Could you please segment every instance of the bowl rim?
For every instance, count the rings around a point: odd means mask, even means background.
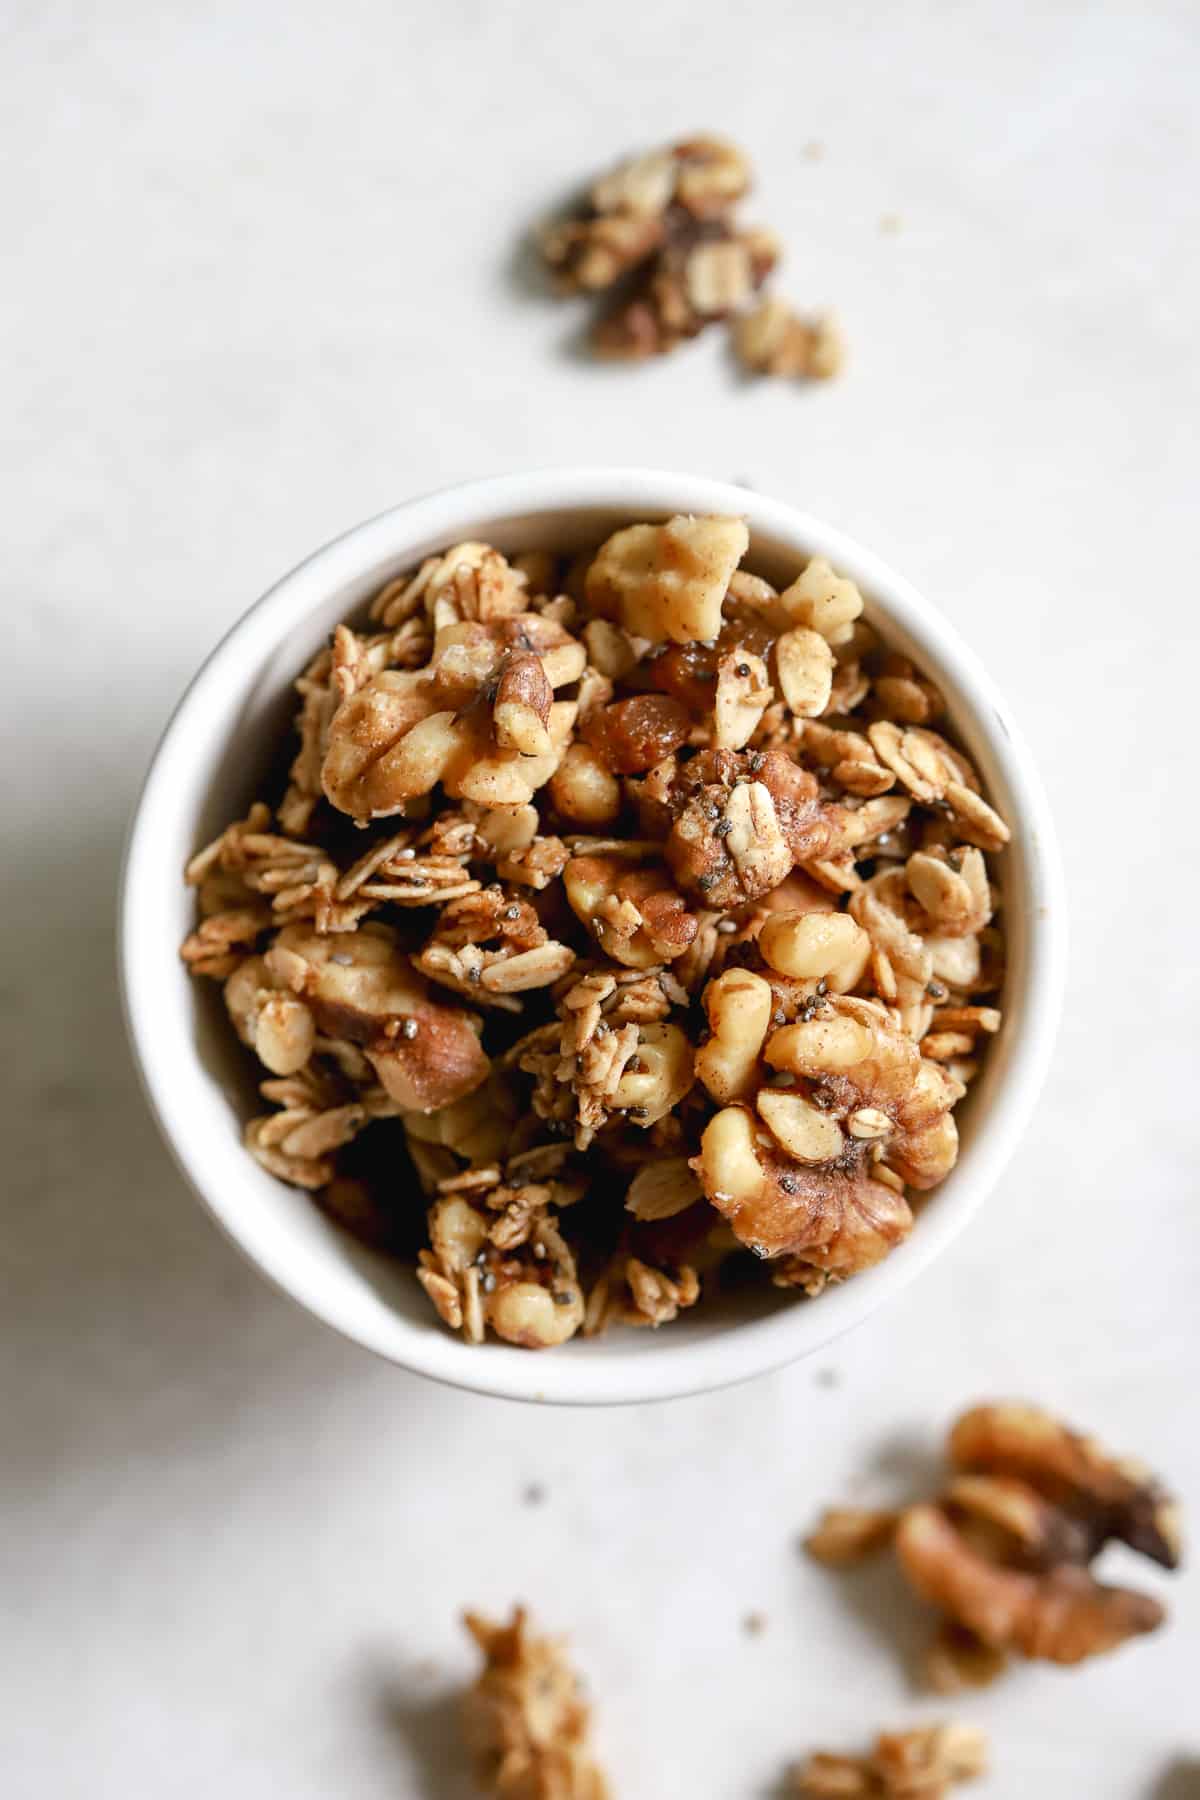
[[[910,1284],[964,1229],[990,1192],[1021,1136],[1049,1067],[1065,984],[1066,928],[1064,884],[1052,818],[1035,764],[1005,700],[954,626],[907,581],[852,537],[789,504],[724,481],[652,468],[585,466],[519,472],[454,484],[401,503],[338,535],[285,574],[228,629],[194,674],[163,728],[133,809],[123,856],[118,899],[118,970],[123,1015],[142,1089],[167,1146],[186,1182],[231,1241],[272,1284],[331,1328],[395,1364],[469,1392],[538,1402],[604,1404],[657,1400],[709,1391],[765,1373],[828,1345]],[[973,1131],[969,1168],[962,1167],[952,1202],[929,1211],[903,1250],[809,1306],[796,1305],[693,1342],[652,1344],[647,1333],[629,1333],[630,1347],[598,1358],[535,1355],[505,1346],[472,1347],[439,1328],[419,1330],[395,1314],[400,1340],[395,1342],[299,1277],[283,1248],[249,1243],[239,1225],[237,1200],[208,1181],[203,1133],[188,1116],[187,1081],[166,1074],[154,1052],[159,989],[144,949],[143,919],[157,864],[154,827],[194,738],[204,736],[205,707],[228,673],[277,648],[331,592],[386,557],[403,562],[407,548],[424,540],[458,542],[482,519],[597,509],[632,519],[679,513],[735,513],[747,519],[751,533],[794,544],[797,557],[822,555],[869,592],[870,601],[952,673],[960,699],[1012,791],[1026,862],[1030,911],[1020,1012],[1006,1077]]]

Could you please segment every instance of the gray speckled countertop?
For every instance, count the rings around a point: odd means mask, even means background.
[[[6,777],[0,996],[4,1011],[5,1295],[0,1311],[7,1672],[0,1686],[0,1784],[13,1800],[461,1797],[448,1697],[470,1663],[456,1610],[523,1597],[576,1640],[622,1800],[767,1797],[788,1756],[940,1709],[912,1699],[893,1649],[912,1623],[883,1577],[841,1585],[797,1558],[794,1537],[825,1499],[896,1491],[961,1403],[989,1391],[1029,1392],[1163,1467],[1198,1509],[1197,1387],[1195,542],[1197,29],[1193,6],[1112,4],[741,7],[416,4],[166,7],[19,6],[6,27],[12,81],[0,127],[6,266],[0,306],[11,366],[0,428],[5,497]],[[167,1161],[135,1086],[120,1028],[110,946],[119,840],[139,775],[174,696],[214,638],[272,579],[320,540],[411,492],[475,473],[564,460],[649,462],[736,477],[799,502],[871,543],[949,610],[1011,697],[1040,757],[1061,828],[1074,913],[1071,979],[1056,1068],[1030,1136],[977,1224],[914,1289],[823,1358],[733,1392],[639,1411],[541,1413],[437,1390],[353,1351],[265,1287],[206,1222]],[[710,126],[744,139],[761,167],[760,209],[788,242],[787,290],[841,310],[853,353],[845,381],[812,391],[739,385],[717,337],[651,370],[596,369],[570,352],[577,316],[532,295],[511,252],[518,230],[568,185],[634,143]],[[997,1772],[979,1795],[1177,1800],[1197,1791],[1199,1602],[1185,1577],[1169,1632],[1076,1675],[1034,1668],[956,1711],[994,1729]]]

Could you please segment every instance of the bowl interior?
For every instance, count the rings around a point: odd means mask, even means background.
[[[1041,832],[1001,707],[961,647],[918,598],[860,551],[816,525],[740,490],[691,481],[687,499],[650,493],[635,503],[565,501],[536,508],[461,506],[449,531],[446,514],[417,502],[338,541],[282,581],[217,648],[181,704],[161,744],[131,835],[123,911],[123,968],[130,1025],[150,1097],[178,1160],[222,1225],[271,1278],[326,1321],[399,1363],[480,1390],[548,1400],[629,1399],[689,1391],[735,1379],[816,1348],[864,1315],[928,1261],[965,1220],[1009,1149],[1019,1098],[1010,1079],[1032,1028],[1034,922],[1046,901]],[[185,861],[260,795],[287,739],[294,704],[291,682],[340,620],[352,619],[387,580],[452,541],[479,537],[503,549],[582,549],[633,518],[660,518],[688,504],[692,510],[736,510],[748,515],[753,539],[746,566],[782,585],[811,554],[824,554],[861,584],[869,620],[943,688],[956,731],[1002,811],[1019,825],[1001,871],[1009,957],[1002,1030],[967,1101],[957,1111],[963,1143],[957,1168],[924,1203],[915,1233],[883,1265],[809,1303],[757,1285],[686,1313],[662,1333],[619,1330],[539,1356],[494,1343],[468,1348],[442,1329],[407,1265],[367,1250],[325,1218],[307,1195],[267,1175],[241,1147],[241,1127],[262,1105],[255,1092],[256,1066],[229,1029],[217,985],[188,977],[178,957],[179,944],[194,924],[194,895],[181,881]]]

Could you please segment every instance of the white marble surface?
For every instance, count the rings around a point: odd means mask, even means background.
[[[365,1800],[466,1794],[446,1698],[470,1665],[455,1613],[524,1596],[577,1640],[622,1800],[767,1797],[789,1755],[931,1711],[907,1689],[895,1651],[911,1617],[880,1577],[841,1586],[796,1557],[794,1535],[826,1498],[901,1490],[953,1410],[982,1392],[1029,1392],[1147,1456],[1199,1503],[1195,1041],[1195,537],[1188,506],[1198,400],[1194,205],[1200,41],[1191,4],[910,7],[469,4],[67,5],[8,11],[0,310],[11,365],[0,422],[5,500],[4,1247],[2,1454],[5,1672],[0,1684],[0,1788],[15,1800],[148,1796]],[[207,1224],[170,1167],[137,1094],[120,1030],[110,955],[118,841],[142,766],[177,690],[224,625],[313,544],[409,493],[470,474],[563,460],[644,461],[748,479],[862,535],[948,607],[1012,696],[1042,759],[1064,839],[1075,925],[1066,1025],[1038,1122],[982,1220],[918,1287],[822,1360],[724,1395],[631,1412],[548,1414],[441,1392],[353,1351],[266,1289]],[[650,371],[594,369],[569,352],[576,316],[533,297],[511,255],[519,230],[567,185],[632,143],[709,125],[743,138],[762,166],[761,209],[786,235],[792,293],[842,310],[854,351],[845,382],[816,392],[739,387],[717,338]],[[997,1772],[980,1795],[1181,1800],[1198,1785],[1200,1605],[1184,1576],[1168,1632],[1077,1675],[1033,1669],[958,1711],[994,1728]]]

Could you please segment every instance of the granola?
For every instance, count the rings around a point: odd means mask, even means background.
[[[592,184],[579,205],[541,232],[540,252],[556,288],[562,295],[605,295],[590,332],[593,350],[602,357],[638,360],[663,355],[720,321],[732,324],[734,349],[743,367],[752,373],[829,379],[838,373],[844,360],[844,344],[837,323],[827,315],[803,321],[778,296],[757,297],[780,259],[780,243],[769,229],[741,225],[734,211],[752,185],[752,170],[742,150],[723,139],[703,135],[629,158]]]
[[[658,1328],[757,1264],[780,1287],[810,1298],[883,1258],[913,1230],[915,1200],[945,1177],[957,1157],[956,1109],[1002,1023],[1003,937],[991,862],[1009,835],[951,730],[937,687],[865,625],[858,588],[816,557],[780,590],[745,566],[750,546],[742,519],[680,517],[624,526],[582,559],[461,542],[386,585],[363,618],[343,625],[298,679],[297,751],[277,801],[259,800],[188,864],[200,915],[181,952],[191,971],[221,983],[233,1030],[259,1063],[264,1110],[245,1127],[249,1153],[374,1246],[409,1255],[437,1316],[466,1339],[546,1348],[617,1322]],[[699,149],[671,167],[697,220],[737,185],[734,161]]]
[[[533,1635],[525,1609],[517,1606],[508,1624],[497,1623],[470,1611],[463,1621],[485,1659],[485,1667],[462,1701],[463,1732],[481,1788],[501,1800],[609,1800],[611,1789],[589,1748],[590,1712],[560,1643]]]
[[[1159,1600],[1135,1590],[1101,1584],[1090,1566],[1108,1541],[1120,1541],[1170,1570],[1177,1567],[1182,1553],[1179,1509],[1160,1482],[1138,1463],[1114,1455],[1030,1404],[1009,1402],[978,1405],[957,1419],[948,1437],[949,1476],[940,1494],[893,1512],[849,1508],[828,1510],[805,1543],[810,1555],[830,1566],[844,1569],[890,1546],[913,1592],[936,1609],[941,1619],[923,1664],[926,1683],[947,1694],[991,1682],[1014,1655],[1072,1665],[1160,1627],[1167,1615]]]

